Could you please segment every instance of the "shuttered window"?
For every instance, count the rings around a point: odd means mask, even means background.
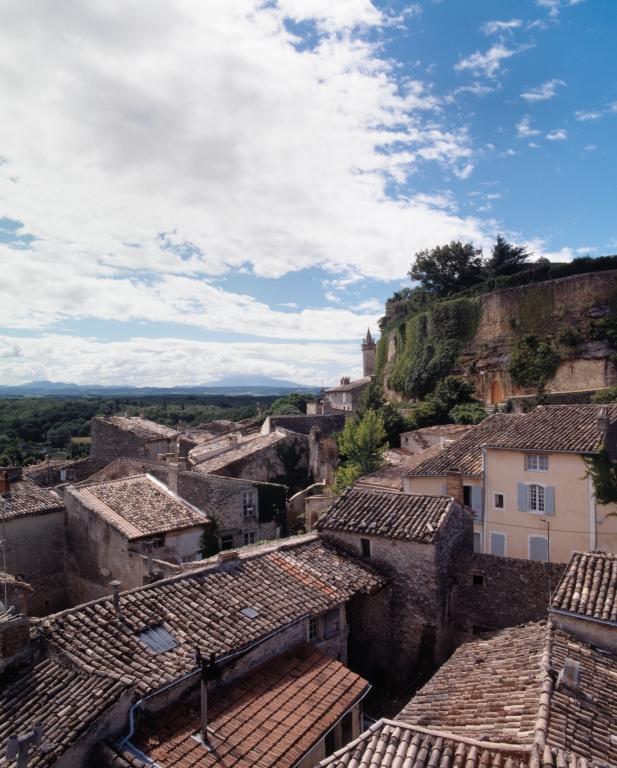
[[[474,532],[474,552],[477,553],[481,553],[482,546],[481,545],[481,534],[478,532]]]
[[[505,548],[506,538],[505,534],[490,532],[490,552],[492,555],[505,556]]]
[[[554,498],[554,487],[550,486],[543,486],[536,484],[531,484],[517,483],[517,506],[519,511],[529,512],[551,516],[555,515]]]
[[[529,557],[533,560],[548,561],[548,541],[547,537],[539,536],[529,536]]]

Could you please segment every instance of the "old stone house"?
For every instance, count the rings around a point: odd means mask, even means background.
[[[64,561],[64,520],[65,508],[62,500],[54,491],[41,488],[28,479],[21,479],[21,470],[3,471],[4,476],[0,481],[0,489],[4,497],[1,501],[6,541],[6,571],[28,583],[32,589],[27,596],[27,609],[31,616],[43,616],[62,609],[66,606],[66,591]],[[16,479],[11,480],[7,475]]]
[[[361,478],[355,484],[360,486],[385,490],[404,491],[403,476],[412,471],[421,463],[439,454],[443,448],[440,443],[424,450],[420,453],[412,454],[403,449],[389,449],[384,452],[384,458],[387,463],[385,467]]]
[[[247,728],[247,752],[254,758],[268,749],[272,764],[312,766],[361,730],[359,704],[367,689],[366,682],[345,668],[347,639],[346,607],[355,594],[379,592],[387,582],[370,563],[338,551],[313,535],[239,553],[224,553],[187,573],[61,612],[28,629],[28,620],[21,616],[0,616],[1,661],[9,671],[0,684],[0,708],[7,733],[22,734],[30,722],[45,721],[41,749],[34,753],[43,765],[87,765],[93,756],[105,755],[116,765],[142,765],[144,752],[158,750],[164,737],[169,739],[171,761],[176,738],[182,755],[194,743],[184,740],[187,731],[199,734],[201,723],[199,697],[203,669],[195,657],[196,646],[210,662],[206,684],[206,714],[211,719],[208,735],[217,745],[211,765],[235,764],[244,739],[233,738]],[[169,706],[166,732],[154,737],[148,727]],[[240,711],[234,720],[226,702],[246,702],[248,718]],[[257,744],[249,734],[255,722],[266,736]],[[169,765],[162,748],[155,756],[159,765]],[[280,706],[265,706],[277,694]],[[4,758],[6,741],[0,742],[0,761]],[[301,702],[304,694],[313,705],[307,707]]]
[[[366,376],[352,382],[349,377],[342,377],[340,380],[340,385],[325,390],[323,396],[324,403],[323,410],[325,414],[333,413],[343,414],[349,418],[353,416],[359,404],[362,393],[367,386],[371,383],[375,383],[376,380],[374,375],[370,376]]]
[[[437,425],[407,432],[401,433],[400,438],[401,448],[414,454],[418,454],[431,447],[439,444],[445,447],[459,439],[466,433],[474,428],[472,425],[452,424],[447,424],[443,425]]]
[[[157,559],[179,563],[201,559],[199,541],[205,525],[209,520],[206,514],[171,491],[152,475],[147,474],[107,482],[89,483],[68,487],[65,494],[66,518],[66,564],[67,596],[69,605],[77,605],[109,594],[109,584],[112,579],[122,582],[127,589],[140,586],[148,575],[143,555],[148,552],[149,542]]]
[[[359,596],[350,610],[350,660],[353,668],[373,681],[389,681],[392,688],[410,677],[419,665],[438,665],[446,658],[452,647],[451,615],[450,604],[453,584],[449,571],[452,555],[456,550],[472,550],[472,512],[452,497],[421,496],[368,489],[357,486],[346,490],[315,525],[325,539],[375,564],[392,577],[392,584],[377,597],[368,601]]]
[[[171,452],[173,442],[180,436],[178,431],[145,419],[142,412],[139,417],[105,415],[93,417],[91,421],[91,449],[90,456],[96,462],[109,463],[120,457],[124,457],[156,460],[158,455]]]

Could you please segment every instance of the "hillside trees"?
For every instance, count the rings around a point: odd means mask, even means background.
[[[498,277],[513,274],[520,270],[522,265],[532,254],[528,252],[524,246],[514,246],[510,244],[498,233],[496,242],[492,249],[492,257],[487,261],[486,266],[490,277]]]
[[[336,487],[340,492],[348,485],[352,485],[358,478],[376,471],[385,465],[384,452],[389,447],[385,441],[386,433],[383,421],[375,410],[367,410],[362,420],[352,419],[347,420],[344,431],[338,438],[339,450],[346,460],[336,473]]]
[[[417,252],[409,273],[412,279],[420,282],[421,289],[433,297],[441,298],[450,296],[463,289],[471,287],[482,280],[482,249],[477,249],[469,242],[464,244],[460,241],[452,241],[448,244]]]

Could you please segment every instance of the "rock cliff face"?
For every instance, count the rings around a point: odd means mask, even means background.
[[[477,299],[482,305],[481,317],[475,336],[460,354],[450,373],[472,378],[476,381],[476,393],[489,404],[501,402],[509,397],[535,394],[535,389],[516,386],[509,372],[510,357],[514,346],[521,337],[528,334],[550,342],[561,358],[554,377],[546,387],[551,394],[602,389],[617,381],[617,370],[610,357],[615,354],[615,347],[604,334],[607,319],[617,312],[617,270],[573,276],[532,285],[508,289],[487,294]],[[400,351],[396,331],[389,333],[387,361],[383,373],[383,383],[388,395],[395,400],[402,400],[405,394],[388,389],[388,379]]]

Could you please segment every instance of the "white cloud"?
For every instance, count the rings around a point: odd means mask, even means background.
[[[561,3],[560,0],[535,0],[537,6],[544,8],[546,8],[550,16],[555,16],[558,14]]]
[[[518,138],[524,138],[540,134],[540,130],[532,129],[530,126],[531,118],[528,116],[524,116],[520,122],[516,125],[517,133]]]
[[[532,103],[534,102],[551,99],[555,95],[557,86],[560,85],[565,85],[564,81],[556,79],[552,79],[539,86],[533,88],[526,92],[521,94],[521,97]]]
[[[297,303],[293,302],[288,302],[284,303],[281,303],[281,307],[282,306],[290,308],[297,308]]]
[[[502,61],[533,47],[532,45],[522,45],[515,48],[508,48],[501,43],[493,45],[485,54],[477,52],[466,58],[460,60],[455,66],[455,70],[460,72],[468,70],[477,75],[482,75],[490,77],[495,77],[500,70]]]
[[[593,247],[582,247],[576,249],[576,253],[581,254],[585,254],[593,252],[597,250],[597,248]]]
[[[251,298],[217,289],[207,279],[238,270],[273,277],[312,266],[379,279],[403,278],[409,267],[409,254],[434,244],[435,238],[486,241],[482,223],[420,198],[391,199],[385,192],[390,181],[404,182],[424,163],[436,163],[465,178],[474,158],[466,130],[447,130],[440,121],[440,102],[420,81],[405,81],[362,32],[391,23],[367,0],[262,3],[257,0],[153,0],[147,6],[135,0],[111,0],[103,5],[59,1],[52,6],[25,1],[0,7],[0,98],[2,102],[0,188],[3,215],[25,224],[23,232],[36,238],[28,250],[0,249],[0,260],[10,301],[2,308],[5,325],[39,328],[64,318],[164,320],[221,329],[311,338],[326,332],[326,315],[275,312]],[[284,25],[285,18],[316,23],[319,32],[312,48],[302,50]],[[351,312],[336,321],[343,334],[350,321],[365,323]]]
[[[598,148],[594,145],[587,145],[583,148],[584,150],[585,151],[593,151]]]
[[[557,140],[567,140],[567,131],[564,129],[555,129],[545,136],[547,139],[552,141]]]
[[[613,102],[604,109],[602,110],[591,111],[581,110],[575,112],[575,119],[578,121],[591,121],[601,119],[604,115],[617,112],[617,102]]]
[[[125,341],[103,343],[95,340],[61,335],[45,335],[39,338],[19,338],[22,355],[14,359],[0,355],[0,379],[4,384],[13,385],[35,380],[66,381],[81,384],[152,386],[198,385],[229,375],[251,373],[316,385],[332,379],[332,372],[357,371],[360,361],[360,334],[356,333],[354,343],[317,344],[217,343],[170,338],[153,339],[135,338]],[[0,337],[0,350],[16,343],[11,337]]]
[[[485,35],[489,35],[500,32],[510,31],[521,26],[523,22],[518,19],[513,19],[507,22],[499,21],[489,21],[482,25],[481,30]]]
[[[540,145],[536,144],[532,142],[530,142],[528,146],[532,148],[540,148]]]
[[[453,96],[463,92],[469,92],[479,97],[484,97],[500,88],[500,84],[494,87],[483,85],[475,81],[471,86],[462,86],[455,89],[452,93]]]

